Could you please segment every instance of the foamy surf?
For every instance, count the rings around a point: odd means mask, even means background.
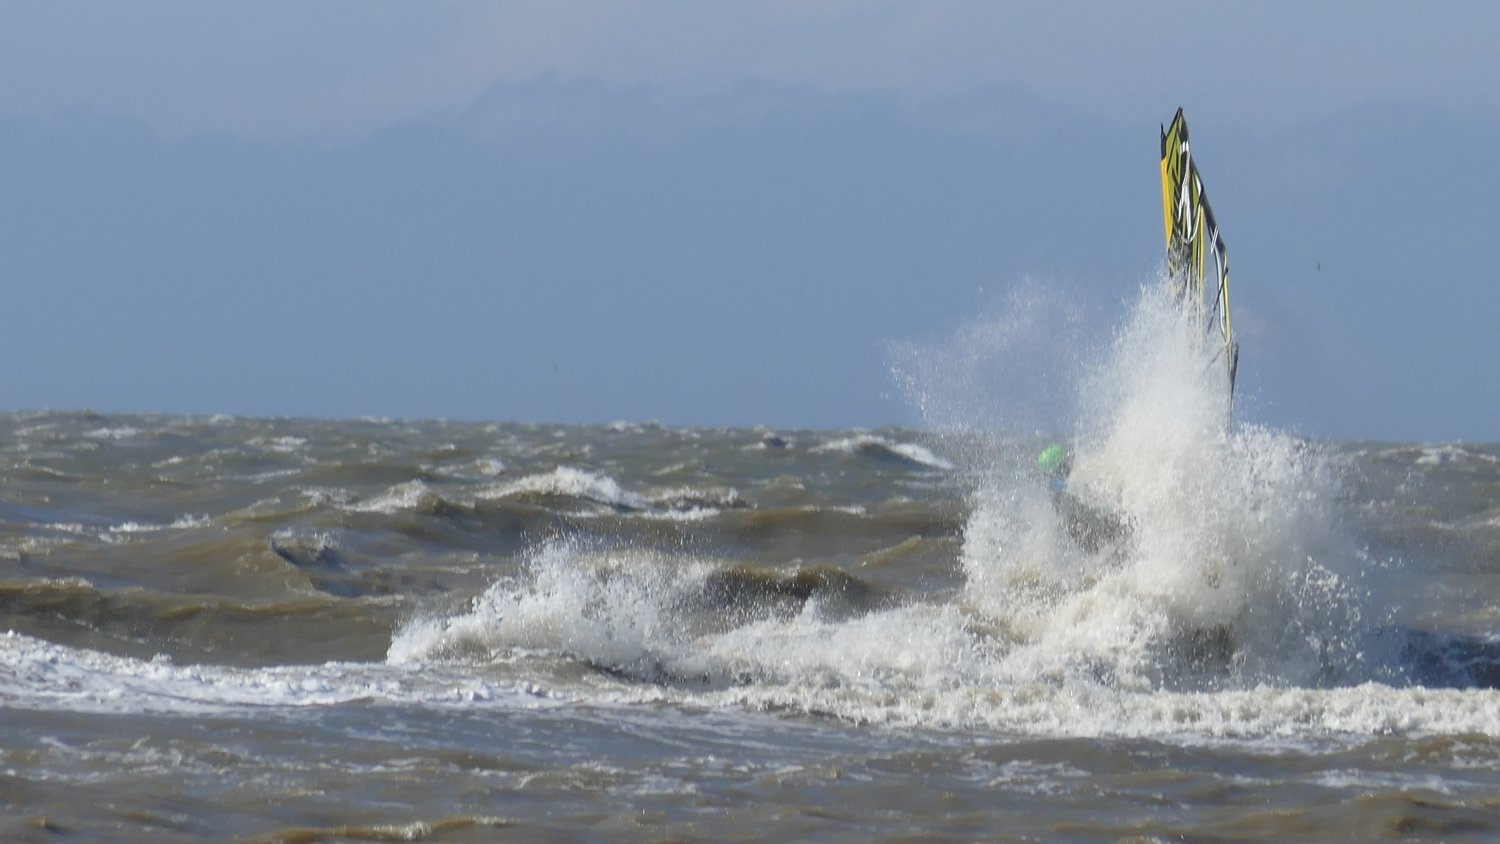
[[[432,665],[420,672],[372,663],[330,663],[318,665],[244,669],[207,665],[180,665],[164,657],[142,660],[50,643],[11,631],[0,637],[0,706],[27,710],[114,714],[230,715],[269,710],[332,707],[359,702],[398,704],[528,707],[542,704],[547,696],[532,685],[487,682],[469,672],[446,672]]]
[[[592,666],[617,681],[588,687],[586,697],[620,702],[673,701],[682,705],[801,712],[859,723],[927,729],[979,729],[1035,738],[1118,737],[1193,743],[1219,740],[1284,742],[1310,748],[1389,735],[1500,734],[1500,692],[1395,686],[1373,681],[1322,689],[1268,681],[1212,691],[1171,691],[1122,678],[1119,656],[1064,636],[1014,645],[976,625],[976,618],[957,603],[913,603],[854,614],[831,612],[818,596],[782,611],[737,612],[735,607],[703,603],[704,584],[716,565],[590,552],[557,545],[541,550],[528,577],[495,584],[463,611],[415,618],[394,636],[388,659],[393,665],[481,665],[518,653],[551,655]],[[1038,659],[1037,649],[1068,649],[1065,660]],[[556,697],[585,696],[581,689],[552,688]]]
[[[971,503],[958,560],[966,577],[958,594],[899,594],[889,601],[832,610],[825,592],[776,607],[702,601],[706,584],[727,562],[632,549],[604,552],[561,542],[537,549],[521,573],[497,583],[462,611],[414,618],[394,636],[388,659],[397,664],[456,658],[484,661],[513,651],[550,652],[640,684],[685,704],[800,711],[858,722],[930,728],[985,729],[1036,737],[1101,736],[1318,742],[1329,738],[1500,730],[1495,692],[1411,687],[1424,676],[1410,668],[1413,637],[1393,632],[1387,616],[1376,611],[1368,555],[1345,533],[1338,519],[1339,482],[1326,454],[1299,439],[1255,425],[1230,423],[1223,369],[1204,365],[1197,326],[1157,283],[1146,287],[1113,344],[1090,362],[1074,364],[1079,392],[1072,434],[1072,493],[1116,514],[1129,533],[1101,548],[1082,548],[1064,529],[1043,484],[1019,452],[982,454],[974,446],[993,439],[983,429],[941,432],[977,461],[960,469]],[[944,472],[961,468],[921,446],[862,433],[826,441],[811,451],[892,457]],[[595,477],[556,474],[523,487],[588,496],[619,506],[625,493]],[[939,407],[943,384],[927,384],[923,406],[945,420],[967,418]],[[1018,352],[1015,342],[985,342],[984,348]],[[614,691],[630,696],[630,681]]]

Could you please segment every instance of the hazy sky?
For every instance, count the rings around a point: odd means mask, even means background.
[[[579,421],[645,417],[690,424],[868,425],[914,422],[887,374],[889,344],[954,331],[1030,276],[1117,309],[1160,252],[1154,131],[1184,104],[1235,261],[1250,416],[1323,436],[1500,440],[1492,322],[1498,281],[1486,260],[1500,171],[1489,146],[1500,126],[1500,3],[924,2],[72,2],[11,0],[0,9],[0,280],[11,292],[7,406],[277,414],[441,416]],[[1425,136],[1425,120],[1451,134]]]
[[[1402,100],[1461,105],[1500,106],[1500,63],[1494,60],[1500,8],[1491,3],[1359,1],[1233,4],[1194,2],[873,2],[865,1],[560,3],[335,1],[327,2],[73,2],[10,0],[0,12],[0,111],[46,111],[75,104],[142,117],[169,133],[223,131],[262,136],[365,130],[437,110],[461,107],[498,81],[527,81],[547,73],[669,92],[707,92],[749,79],[806,85],[827,91],[888,92],[915,98],[954,95],[995,84],[1018,85],[1049,100],[1119,119],[1155,118],[1165,100],[1190,102],[1198,119],[1259,127],[1301,120],[1369,101]]]

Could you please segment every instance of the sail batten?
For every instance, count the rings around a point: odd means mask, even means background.
[[[1238,364],[1238,346],[1234,339],[1229,304],[1227,249],[1192,155],[1188,127],[1180,107],[1170,125],[1161,129],[1161,166],[1167,265],[1175,296],[1194,304],[1202,316],[1206,335],[1217,333],[1221,345],[1213,357],[1223,357],[1227,370],[1231,405]],[[1213,276],[1207,274],[1207,256],[1213,254]],[[1212,299],[1207,294],[1211,283],[1213,288]]]

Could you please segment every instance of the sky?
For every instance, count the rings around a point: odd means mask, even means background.
[[[434,417],[579,422],[650,418],[674,424],[846,427],[920,423],[890,375],[892,345],[944,338],[1001,309],[1018,286],[1037,285],[1074,302],[1105,333],[1161,257],[1155,132],[1182,104],[1233,258],[1245,418],[1317,437],[1500,441],[1493,318],[1500,296],[1487,250],[1494,228],[1500,132],[1500,6],[1480,3],[745,2],[529,3],[481,2],[11,2],[0,6],[0,270],[10,304],[0,407],[275,415]]]

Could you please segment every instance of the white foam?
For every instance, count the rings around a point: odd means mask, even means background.
[[[475,703],[529,707],[543,705],[547,700],[528,685],[487,682],[466,673],[446,672],[432,666],[420,671],[378,664],[329,663],[321,665],[242,669],[217,666],[178,665],[167,659],[140,660],[84,649],[74,649],[12,632],[0,637],[0,706],[20,709],[107,713],[162,713],[185,714],[230,713],[276,708],[323,707],[370,700],[434,705],[471,705]]]
[[[717,515],[725,508],[732,508],[741,505],[741,499],[737,489],[730,487],[698,488],[686,486],[675,486],[651,490],[643,495],[653,509],[645,516],[673,520],[699,520]]]
[[[82,435],[90,439],[103,440],[120,440],[136,438],[142,434],[141,429],[130,426],[118,426],[116,427],[104,427],[86,432]]]
[[[674,635],[682,629],[670,610],[685,578],[700,576],[704,570],[670,566],[644,552],[589,552],[561,542],[544,546],[531,561],[525,577],[499,581],[475,599],[467,611],[451,616],[419,617],[402,626],[393,637],[387,660],[395,665],[476,653],[491,654],[515,649],[560,651],[607,665],[643,667],[674,654],[682,643]]]
[[[1130,524],[1129,537],[1088,552],[1069,537],[1041,481],[1024,461],[967,476],[975,486],[961,559],[968,579],[965,597],[971,607],[1003,633],[1009,673],[1020,679],[1092,674],[1126,690],[1172,686],[1184,667],[1163,653],[1191,637],[1227,635],[1235,645],[1232,684],[1267,680],[1305,684],[1326,671],[1341,649],[1359,650],[1358,551],[1336,534],[1332,509],[1338,491],[1321,455],[1296,439],[1254,426],[1226,427],[1227,389],[1222,362],[1214,366],[1197,322],[1185,315],[1161,284],[1147,287],[1111,351],[1081,381],[1069,494]]]
[[[678,486],[655,489],[644,493],[627,490],[616,480],[608,475],[561,465],[551,472],[531,475],[481,491],[475,496],[483,500],[496,500],[522,495],[558,495],[589,501],[604,507],[627,511],[640,518],[680,521],[698,521],[718,515],[724,507],[739,506],[739,492],[732,487],[698,488]]]
[[[610,506],[631,509],[647,509],[651,503],[641,495],[625,491],[616,480],[607,475],[567,466],[559,466],[551,472],[526,476],[511,482],[493,487],[478,494],[480,499],[501,499],[518,495],[558,495],[584,499]]]
[[[339,488],[317,487],[298,488],[297,494],[307,500],[308,505],[314,507],[329,504],[342,507],[348,505],[353,499],[353,493],[345,489]]]
[[[1386,792],[1412,790],[1420,790],[1449,795],[1454,794],[1468,784],[1455,782],[1452,778],[1433,774],[1412,774],[1403,772],[1373,771],[1354,769],[1322,771],[1310,780],[1321,787],[1358,790],[1368,792]]]
[[[129,521],[110,527],[109,532],[122,534],[159,532],[169,530],[182,530],[193,529],[208,526],[213,521],[209,515],[200,515],[188,514],[179,517],[169,524],[158,524]]]
[[[419,479],[397,485],[387,490],[385,494],[372,499],[347,506],[350,511],[393,514],[426,508],[432,503],[439,499],[439,495]]]
[[[304,437],[288,436],[262,436],[251,439],[249,443],[271,452],[287,454],[299,452],[306,448],[308,442]]]
[[[1431,446],[1423,447],[1420,454],[1414,462],[1418,465],[1443,465],[1459,461],[1467,456],[1467,452],[1461,446],[1451,445]]]
[[[252,483],[260,483],[274,479],[299,475],[303,470],[299,468],[286,468],[270,470],[238,476],[234,480]]]
[[[711,694],[717,704],[763,708],[794,708],[861,722],[898,726],[981,728],[1025,736],[1154,738],[1189,743],[1226,740],[1283,743],[1296,747],[1320,746],[1328,742],[1341,744],[1386,735],[1500,735],[1500,692],[1398,688],[1375,684],[1327,690],[1262,688],[1242,691],[1190,693],[1131,692],[1090,685],[998,684],[987,688],[971,685],[950,689],[937,688],[920,695],[871,695],[820,687],[753,684]]]
[[[623,674],[604,688],[552,689],[556,695],[629,703],[668,701],[690,706],[805,712],[857,722],[904,727],[981,729],[1036,737],[1149,737],[1186,743],[1244,741],[1303,747],[1356,743],[1382,735],[1500,735],[1500,691],[1404,688],[1370,682],[1332,689],[1260,683],[1246,688],[1198,692],[1143,688],[1082,672],[1038,671],[957,603],[904,605],[848,619],[826,617],[816,597],[790,619],[768,615],[734,627],[694,624],[685,601],[715,564],[659,558],[642,552],[597,552],[555,542],[538,552],[525,575],[498,582],[460,613],[416,618],[397,631],[387,661],[410,668],[502,660],[518,653],[553,654]]]
[[[1500,691],[1425,689],[1375,682],[1387,667],[1366,629],[1360,554],[1336,530],[1337,484],[1322,453],[1288,436],[1254,426],[1226,427],[1223,369],[1205,364],[1196,327],[1160,288],[1148,288],[1111,351],[1085,379],[1076,428],[1073,491],[1131,520],[1132,536],[1094,554],[1067,537],[1044,487],[1026,469],[997,459],[966,474],[974,492],[961,557],[968,582],[958,599],[891,607],[852,617],[826,612],[816,594],[795,614],[736,618],[734,625],[695,623],[692,596],[714,561],[674,559],[641,551],[605,553],[558,542],[539,550],[524,573],[496,584],[459,614],[413,620],[393,639],[389,661],[407,665],[541,650],[623,674],[611,693],[621,700],[674,700],[688,705],[800,711],[883,725],[988,729],[1016,735],[1154,737],[1184,742],[1234,741],[1313,746],[1391,734],[1500,735]],[[863,434],[823,444],[825,452],[891,447],[889,441]],[[733,616],[739,607],[699,608],[697,612]],[[1206,669],[1182,653],[1202,648]]]
[[[812,448],[812,452],[833,452],[855,454],[863,452],[886,453],[928,467],[945,471],[952,471],[955,467],[953,463],[920,444],[898,442],[879,436],[868,434],[861,434],[851,437],[844,437],[826,442]]]
[[[504,473],[506,467],[503,461],[497,458],[485,458],[474,461],[472,465],[474,471],[478,474],[485,477],[497,477]]]

